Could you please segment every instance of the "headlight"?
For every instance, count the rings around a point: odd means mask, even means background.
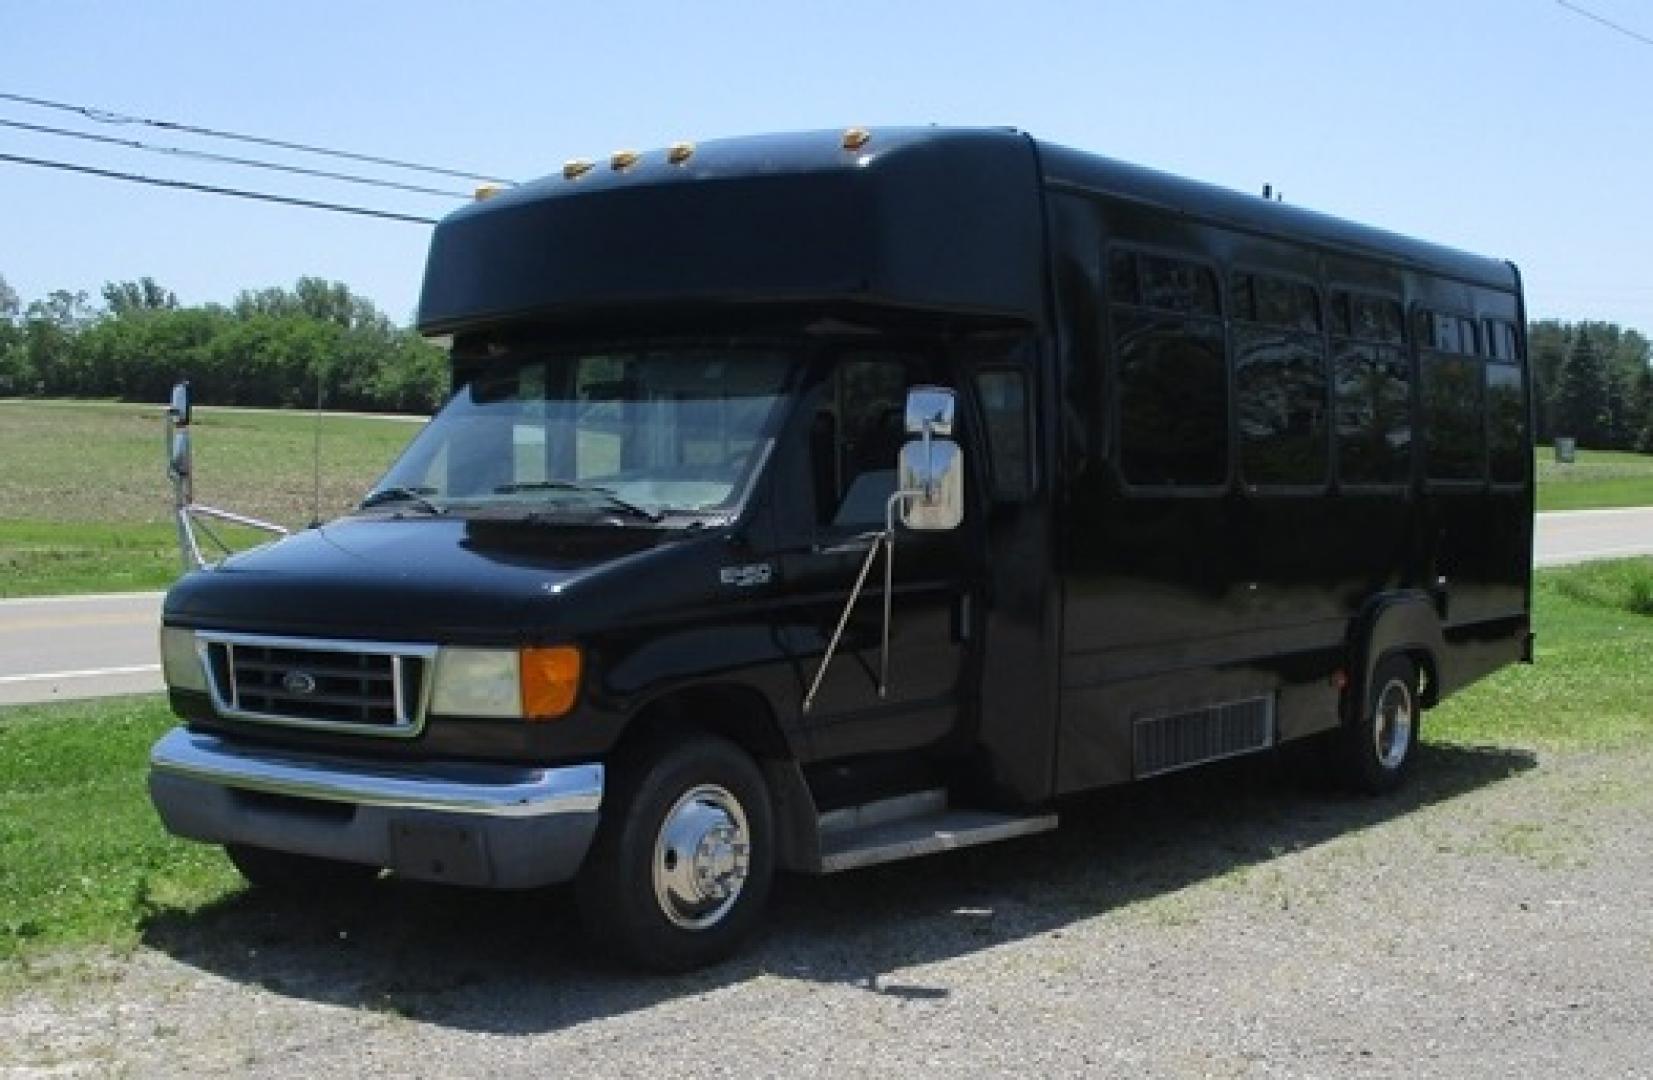
[[[161,627],[159,641],[164,679],[169,688],[194,691],[203,693],[207,691],[206,674],[193,631],[175,627]]]
[[[577,647],[565,646],[509,650],[444,647],[438,652],[430,712],[441,715],[538,720],[554,719],[568,713],[575,703],[581,670],[581,655]]]
[[[444,647],[438,652],[431,706],[432,713],[448,715],[513,718],[522,716],[519,657],[515,650],[496,650]]]

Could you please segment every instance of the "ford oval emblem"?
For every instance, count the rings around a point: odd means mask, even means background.
[[[288,693],[298,696],[306,696],[314,693],[317,688],[317,682],[314,676],[308,673],[300,671],[290,671],[283,676],[282,686]]]

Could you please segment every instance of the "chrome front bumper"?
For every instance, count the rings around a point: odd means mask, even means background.
[[[406,763],[323,756],[246,745],[180,728],[171,731],[151,749],[150,795],[167,829],[177,835],[210,843],[246,845],[384,867],[405,877],[501,888],[528,888],[566,880],[575,875],[595,833],[604,785],[604,767],[596,763],[550,768],[468,763]]]

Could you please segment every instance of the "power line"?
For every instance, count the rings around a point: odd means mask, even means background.
[[[478,179],[513,185],[514,181],[506,180],[481,172],[463,171],[253,135],[119,113],[90,106],[72,104],[8,92],[0,90],[0,99],[32,106],[74,113],[95,122],[121,125],[138,124],[182,133],[229,140],[318,155],[469,180]]]
[[[0,153],[0,162],[62,170],[134,183],[228,196],[293,206],[417,224],[437,224],[435,219],[379,210],[240,189],[125,173],[70,163]]]
[[[0,118],[0,127],[15,129],[218,163],[254,168],[429,195],[464,199],[469,197],[461,192],[443,190],[345,173],[327,171],[176,147],[164,146],[44,125],[38,125]]]
[[[1646,35],[1624,26],[1566,0],[1556,0],[1559,6],[1583,17],[1587,18],[1644,44],[1653,45],[1653,37]]]

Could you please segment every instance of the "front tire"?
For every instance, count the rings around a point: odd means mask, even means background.
[[[1417,666],[1402,654],[1386,657],[1374,668],[1365,705],[1360,716],[1344,730],[1345,772],[1353,787],[1371,794],[1385,794],[1396,790],[1404,781],[1414,757],[1421,717]]]
[[[619,767],[591,854],[577,884],[583,917],[596,936],[632,965],[665,973],[703,967],[729,956],[755,927],[768,897],[775,864],[773,814],[768,788],[754,760],[731,742],[711,736],[697,736]]]

